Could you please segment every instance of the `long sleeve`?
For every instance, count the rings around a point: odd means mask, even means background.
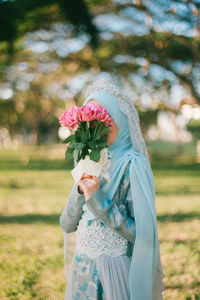
[[[119,233],[123,237],[133,244],[135,239],[135,223],[133,205],[133,200],[131,194],[130,182],[129,169],[122,179],[121,183],[118,188],[116,193],[114,199],[108,199],[108,195],[104,194],[101,188],[95,193],[93,195],[86,203],[91,212],[99,219],[107,225]]]
[[[77,189],[78,185],[76,184],[75,183],[70,194],[66,205],[62,211],[59,221],[62,228],[64,232],[69,233],[76,231],[77,227],[78,224],[82,214],[83,213],[82,206],[85,202],[85,198],[84,195],[80,194]]]

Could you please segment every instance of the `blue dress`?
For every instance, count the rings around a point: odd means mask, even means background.
[[[74,253],[71,263],[65,295],[65,300],[79,299],[82,300],[130,300],[130,293],[128,283],[128,277],[130,264],[136,236],[136,231],[134,213],[134,200],[132,196],[130,182],[130,165],[128,164],[121,179],[120,183],[112,200],[96,197],[96,192],[86,203],[83,195],[78,193],[77,184],[74,184],[66,205],[62,211],[60,218],[60,225],[65,233],[70,233],[76,231],[76,241]],[[164,289],[162,267],[158,260],[155,278],[152,290],[152,300],[163,300],[162,293]],[[103,185],[103,178],[101,182]]]
[[[131,197],[129,173],[129,164],[125,171],[118,188],[112,201],[106,200],[103,202],[93,196],[86,202],[83,195],[79,194],[77,190],[77,185],[75,184],[69,197],[67,204],[63,210],[60,217],[60,224],[63,230],[67,233],[76,231],[76,243],[68,278],[68,282],[65,295],[65,300],[80,299],[95,300],[99,299],[106,300],[129,300],[128,275],[132,252],[134,244],[135,228],[133,201]]]

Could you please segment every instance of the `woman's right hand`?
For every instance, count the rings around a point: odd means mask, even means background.
[[[100,185],[100,179],[98,177],[89,175],[84,173],[80,180],[79,181],[78,185],[80,192],[83,192],[85,196],[85,199],[86,201],[90,199],[93,194],[99,189]]]

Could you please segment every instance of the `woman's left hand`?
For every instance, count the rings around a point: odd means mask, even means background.
[[[98,177],[94,176],[90,176],[84,173],[81,179],[80,179],[78,184],[80,188],[81,188],[84,193],[85,197],[85,200],[88,201],[95,192],[99,189],[100,185],[100,179]]]

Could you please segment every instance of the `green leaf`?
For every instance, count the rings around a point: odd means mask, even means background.
[[[82,156],[82,150],[78,152],[77,158],[77,162],[79,162],[81,160]]]
[[[89,152],[87,146],[85,146],[82,150],[82,159],[84,159],[86,155],[89,155]]]
[[[95,139],[97,142],[100,138],[100,134],[98,132],[95,137]]]
[[[86,145],[82,143],[73,143],[73,148],[78,150],[78,151],[82,150],[82,148]]]
[[[93,141],[89,141],[87,144],[91,150],[95,150],[96,148],[96,143]]]
[[[72,152],[67,149],[65,153],[65,158],[66,160],[70,160],[73,159],[73,152]]]
[[[73,157],[75,161],[78,161],[78,156],[79,152],[76,148],[73,152]]]
[[[109,128],[110,127],[105,126],[107,127],[103,127],[101,130],[100,134],[104,134],[112,132]]]
[[[82,143],[85,144],[86,144],[89,138],[88,131],[87,129],[86,131],[82,131],[81,140]]]
[[[99,127],[96,131],[95,137],[94,135],[95,140],[99,140],[100,138],[100,134],[101,128]]]
[[[100,151],[98,150],[92,150],[89,154],[90,159],[96,162],[98,162],[100,159]]]
[[[74,149],[69,147],[71,145],[69,145],[66,150],[67,151],[70,153],[71,153],[75,150]]]
[[[107,143],[107,136],[105,135],[106,136],[101,136],[100,141],[99,139],[99,143],[104,143],[102,142]]]
[[[74,146],[75,143],[73,142],[71,142],[68,147],[68,149],[73,149],[74,150],[75,149]]]
[[[75,139],[77,142],[81,142],[81,131],[79,128],[75,133]]]
[[[70,136],[66,138],[63,142],[64,143],[68,143],[74,140],[75,140],[75,136],[74,135],[70,135]]]
[[[107,144],[106,142],[102,142],[97,144],[98,148],[102,148],[100,149],[106,148]]]

